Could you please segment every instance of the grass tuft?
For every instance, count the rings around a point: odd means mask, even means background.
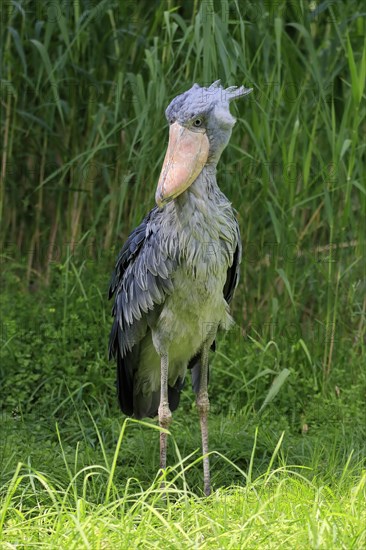
[[[205,548],[364,548],[365,544],[365,317],[366,105],[365,98],[366,54],[364,5],[359,1],[310,3],[221,0],[185,2],[167,1],[38,2],[23,0],[0,3],[1,102],[0,253],[1,266],[0,389],[1,544],[6,548],[34,546],[76,548],[132,547]],[[110,305],[106,301],[109,274],[124,239],[152,206],[168,132],[164,111],[171,99],[197,82],[206,86],[219,78],[223,84],[253,86],[253,94],[232,108],[238,122],[218,168],[218,182],[237,210],[244,250],[240,283],[232,309],[237,325],[218,340],[210,374],[210,440],[213,495],[206,500],[202,494],[202,462],[197,414],[189,379],[171,429],[165,499],[159,487],[158,430],[154,423],[122,420],[116,404],[114,367],[107,360]]]

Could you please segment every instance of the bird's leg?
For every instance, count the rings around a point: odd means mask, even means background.
[[[209,458],[208,455],[208,423],[209,401],[207,388],[208,384],[208,360],[209,348],[210,346],[205,343],[202,350],[201,357],[201,362],[200,385],[197,397],[196,402],[200,417],[200,421],[202,440],[203,467],[204,475],[204,492],[206,496],[209,496],[211,491],[210,484]]]
[[[169,407],[168,394],[168,356],[166,353],[161,355],[161,384],[160,403],[158,411],[160,428],[168,429],[172,419],[172,415]],[[160,432],[160,466],[161,470],[165,470],[166,466],[167,446],[167,434],[163,432]]]

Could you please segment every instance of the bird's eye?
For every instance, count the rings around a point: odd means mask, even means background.
[[[196,127],[200,127],[202,124],[202,119],[200,118],[196,118],[193,123],[194,126]]]

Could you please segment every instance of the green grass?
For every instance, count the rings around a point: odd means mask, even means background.
[[[255,429],[243,414],[222,425],[225,420],[216,418],[212,423],[211,438],[217,447],[223,447],[221,430],[226,430],[230,452],[240,455],[231,461],[217,450],[211,454],[215,491],[211,497],[204,499],[193,485],[201,463],[198,451],[181,458],[177,445],[171,455],[171,466],[167,473],[167,487],[163,498],[156,473],[157,459],[157,431],[155,426],[127,421],[123,424],[120,438],[114,454],[110,434],[119,429],[117,420],[92,423],[93,419],[86,409],[79,407],[73,413],[85,416],[78,429],[58,426],[57,431],[49,422],[37,422],[37,433],[29,433],[29,422],[17,418],[15,431],[9,435],[9,448],[15,441],[31,451],[27,463],[19,462],[11,478],[3,487],[2,540],[10,546],[24,547],[101,548],[117,546],[121,548],[153,547],[157,544],[173,548],[305,547],[320,548],[363,548],[366,541],[365,512],[366,474],[362,454],[355,450],[347,456],[347,437],[338,437],[337,441],[315,439],[304,436],[282,435],[276,441],[275,430],[264,424]],[[179,413],[174,428],[185,445],[198,443],[190,434],[195,431],[191,420],[186,421]],[[19,453],[13,446],[12,462],[16,463]]]
[[[2,404],[0,466],[2,474],[1,499],[1,539],[4,545],[28,548],[33,544],[53,548],[152,547],[157,544],[175,548],[187,547],[212,548],[265,547],[363,548],[366,536],[365,397],[366,373],[357,363],[357,352],[350,350],[347,340],[341,342],[334,355],[330,380],[323,382],[321,370],[310,363],[323,352],[323,340],[306,338],[307,346],[289,341],[287,337],[274,337],[264,346],[261,340],[239,335],[236,328],[221,338],[213,362],[210,381],[211,411],[209,423],[213,493],[207,500],[202,493],[202,463],[198,417],[188,379],[179,408],[174,415],[169,442],[166,502],[161,495],[159,473],[159,436],[155,422],[124,421],[116,404],[113,366],[108,363],[105,352],[109,320],[105,318],[106,300],[97,292],[103,285],[104,274],[95,275],[95,266],[91,261],[84,270],[73,268],[66,275],[66,265],[60,265],[53,278],[54,286],[33,293],[23,292],[21,301],[13,304],[14,289],[19,285],[17,277],[7,279],[7,293],[2,296],[2,310],[7,312],[7,330],[1,356],[2,369],[9,374],[4,379]]]
[[[0,55],[1,115],[0,241],[1,281],[0,387],[1,399],[0,451],[1,545],[5,548],[110,548],[152,547],[183,548],[365,548],[366,373],[365,368],[366,103],[365,98],[366,48],[365,8],[362,1],[305,3],[301,2],[177,1],[36,3],[26,0],[1,3]],[[155,423],[124,422],[116,404],[114,367],[107,359],[110,305],[106,300],[109,274],[124,239],[152,205],[168,131],[163,111],[171,99],[196,82],[207,85],[220,77],[224,85],[251,85],[255,92],[233,108],[238,122],[219,166],[218,181],[238,212],[244,249],[240,283],[232,308],[237,325],[219,340],[210,375],[210,437],[213,495],[203,499],[199,425],[189,380],[171,428],[166,502],[158,489],[158,433]]]

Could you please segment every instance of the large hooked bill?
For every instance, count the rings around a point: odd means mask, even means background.
[[[169,201],[175,198],[182,193],[191,185],[201,172],[207,161],[209,150],[209,141],[205,130],[201,129],[189,129],[176,122],[170,126],[169,135],[169,141],[156,192],[155,199],[158,206],[161,207]]]

